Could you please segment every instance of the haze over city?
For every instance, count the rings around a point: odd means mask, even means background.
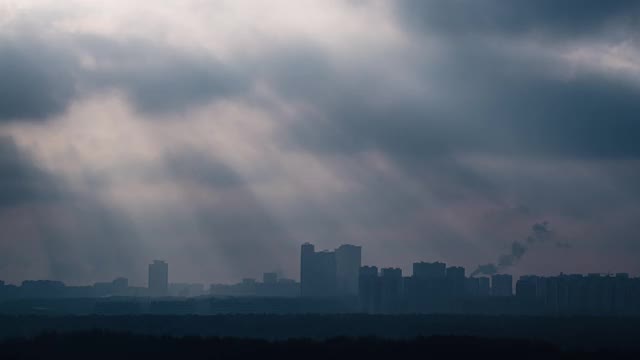
[[[0,3],[0,280],[17,284],[29,279],[49,279],[79,285],[127,277],[132,285],[147,285],[147,264],[160,258],[171,265],[171,282],[232,283],[271,272],[299,281],[301,244],[309,242],[324,250],[350,243],[362,247],[362,264],[399,268],[410,275],[413,263],[440,261],[465,267],[468,273],[508,272],[514,275],[574,273],[640,273],[640,141],[640,45],[638,36],[640,1],[433,1],[243,0],[154,2],[150,1],[5,0]]]

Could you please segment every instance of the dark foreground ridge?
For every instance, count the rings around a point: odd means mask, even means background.
[[[466,336],[479,338],[532,340],[544,342],[566,349],[592,351],[607,349],[640,351],[640,318],[632,317],[553,317],[434,315],[377,315],[357,314],[309,315],[239,314],[233,315],[199,316],[189,315],[86,316],[0,316],[0,341],[15,338],[33,338],[48,332],[64,334],[97,330],[111,332],[150,336],[190,337],[191,336],[249,338],[273,341],[282,341],[295,338],[327,339],[337,337],[359,338],[364,337],[403,340],[434,336]]]
[[[464,359],[489,357],[493,359],[527,359],[604,358],[630,356],[636,355],[631,352],[604,350],[596,352],[563,349],[557,346],[539,341],[519,339],[494,339],[474,337],[442,336],[423,337],[407,340],[372,338],[336,338],[321,340],[303,339],[303,338],[274,341],[240,338],[167,337],[93,331],[66,334],[48,333],[29,339],[16,339],[4,341],[0,346],[0,359],[38,359],[42,358],[65,359],[116,359],[129,358],[180,359],[185,357],[225,359],[254,359],[259,358],[278,359],[371,359],[409,358],[417,356],[424,358]]]

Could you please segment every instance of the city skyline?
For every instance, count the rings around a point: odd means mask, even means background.
[[[333,250],[324,249],[316,251],[315,244],[305,243],[300,246],[297,277],[273,271],[264,271],[253,276],[245,277],[229,282],[199,282],[186,279],[175,280],[170,278],[168,261],[156,259],[147,265],[146,283],[136,283],[131,285],[149,289],[151,296],[162,296],[167,294],[171,285],[183,286],[192,285],[212,286],[216,285],[225,286],[246,283],[257,283],[261,279],[263,283],[272,283],[280,281],[296,281],[300,284],[305,271],[304,258],[307,258],[307,269],[314,256],[322,256],[321,267],[333,268],[326,276],[333,277],[333,280],[312,278],[310,282],[321,282],[320,290],[312,290],[304,295],[305,290],[299,289],[301,296],[353,296],[358,294],[358,283],[354,280],[347,280],[358,278],[363,271],[366,273],[375,270],[376,274],[381,276],[386,272],[395,272],[409,276],[427,277],[440,277],[444,278],[454,271],[464,278],[478,278],[491,279],[495,276],[509,276],[512,280],[525,279],[533,277],[575,276],[599,276],[608,277],[621,275],[640,278],[640,274],[635,274],[623,271],[619,272],[589,272],[585,273],[569,272],[563,272],[552,274],[537,274],[531,273],[516,275],[507,271],[494,271],[487,273],[478,270],[487,265],[478,265],[471,271],[465,267],[438,261],[417,261],[405,266],[413,271],[408,272],[398,265],[384,266],[363,263],[361,259],[362,247],[350,244],[342,244]],[[0,285],[16,285],[26,282],[40,281],[58,283],[65,283],[59,279],[24,279],[16,284],[0,279]],[[112,284],[120,284],[125,283],[124,287],[129,286],[129,278],[124,274],[113,279]],[[99,285],[107,284],[110,282],[97,282],[93,284],[73,284],[74,286]],[[306,271],[321,272],[327,270],[319,270],[318,265],[312,265],[312,269]],[[336,260],[342,250],[342,262]],[[340,266],[349,270],[339,270]]]
[[[275,313],[306,313],[427,314],[562,315],[634,316],[640,313],[640,277],[632,277],[628,273],[606,274],[560,274],[556,276],[527,275],[516,278],[509,274],[496,273],[489,276],[476,276],[477,270],[467,275],[466,268],[439,262],[414,262],[410,274],[403,273],[401,268],[361,265],[361,247],[344,244],[332,251],[315,249],[314,244],[306,243],[300,246],[300,282],[279,277],[277,273],[264,272],[261,281],[248,277],[236,284],[204,284],[170,282],[169,263],[157,259],[148,265],[148,282],[146,287],[131,286],[127,278],[121,277],[109,282],[96,283],[91,286],[67,286],[60,281],[42,280],[23,281],[19,287],[0,281],[0,314],[8,311],[15,314],[35,311],[71,313],[81,312],[102,313],[170,313],[205,314],[242,312]],[[54,305],[32,306],[30,300],[45,304],[61,300]]]
[[[530,233],[522,238],[505,244],[505,250],[494,256],[494,262],[473,265],[470,273],[474,276],[479,275],[490,276],[494,274],[506,273],[518,276],[525,276],[533,273],[520,270],[518,266],[525,256],[531,250],[535,251],[538,247],[547,246],[555,247],[558,251],[567,252],[573,247],[567,240],[557,236],[548,222],[544,221],[533,224],[530,228]],[[361,246],[342,244],[332,251],[323,250],[318,253],[333,256],[334,252],[340,252],[341,248],[345,247],[345,255],[348,249],[352,248],[357,250],[358,263],[362,264]],[[267,270],[276,274],[280,277],[289,278],[300,281],[301,277],[301,267],[290,274],[286,274],[283,270]],[[383,267],[392,268],[397,267],[406,273],[408,269],[415,269],[416,262],[398,264],[391,264],[387,261],[382,261]],[[240,279],[255,279],[266,272],[262,269],[257,273],[246,273],[238,279],[229,279],[225,283],[231,283]],[[605,274],[630,273],[624,269],[618,268],[618,271],[587,271],[582,273],[586,274],[591,273]],[[178,283],[184,284],[193,282],[198,283],[215,283],[211,281],[203,281],[199,279],[177,278]],[[557,272],[549,271],[537,274],[551,276],[558,274],[581,273],[568,269]],[[149,271],[143,274],[149,284]],[[138,274],[136,284],[143,284]],[[314,248],[313,244],[306,242],[302,246],[308,245]],[[18,279],[15,283],[32,279]],[[430,258],[435,263],[441,260]],[[162,263],[165,260],[153,260],[154,263],[158,261]],[[64,279],[49,279],[53,280],[64,281]],[[423,258],[417,262],[425,262]],[[110,280],[106,278],[99,281]],[[335,258],[330,261],[336,262]],[[225,282],[216,281],[221,284]],[[73,285],[84,285],[77,283]]]
[[[480,274],[491,275],[492,272],[497,272],[506,268],[506,272],[522,275],[530,273],[519,269],[518,264],[524,257],[526,251],[531,250],[535,252],[538,247],[555,247],[562,252],[568,252],[572,246],[565,240],[553,239],[551,230],[547,222],[540,222],[531,226],[531,235],[523,236],[520,240],[508,241],[503,244],[504,250],[486,259],[487,263],[468,263],[465,268],[473,268]],[[266,269],[257,269],[257,272],[244,272],[239,265],[232,265],[242,274],[237,277],[224,280],[210,280],[206,277],[196,279],[180,277],[176,281],[183,282],[195,281],[205,283],[217,282],[222,283],[228,283],[245,278],[256,278],[266,271],[274,272],[292,279],[300,280],[300,274],[299,269],[283,270],[282,266],[273,266]],[[434,256],[425,257],[421,259],[417,257],[412,261],[395,264],[389,260],[375,256],[369,256],[365,251],[363,263],[372,258],[377,258],[383,266],[400,268],[405,272],[411,269],[412,265],[415,261],[447,261],[442,259],[438,259]],[[136,267],[136,271],[129,274],[128,278],[133,280],[138,284],[145,284],[149,274],[141,267]],[[106,281],[122,275],[116,271],[112,277],[103,277],[93,281]],[[613,273],[625,271],[625,268],[618,271],[604,270],[598,271],[584,271],[586,272]],[[17,283],[31,278],[8,279],[4,277],[5,281]],[[556,273],[565,273],[577,272],[568,267]],[[87,283],[70,281],[69,284],[81,285]],[[53,280],[68,281],[64,278],[46,278]],[[339,241],[330,241],[337,247],[341,246]],[[504,266],[498,265],[506,259],[508,263]],[[545,240],[541,237],[548,237],[549,243],[544,245]],[[543,272],[549,276],[557,272]],[[162,258],[168,262],[171,256]],[[519,251],[515,259],[514,251]],[[514,250],[514,244],[520,246]],[[535,262],[535,254],[531,260]],[[155,259],[148,257],[150,262]],[[298,262],[292,262],[296,267]],[[0,278],[4,275],[0,271]],[[490,271],[485,273],[482,269]],[[178,267],[177,272],[181,272]]]

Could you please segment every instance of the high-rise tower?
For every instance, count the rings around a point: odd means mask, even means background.
[[[166,296],[168,293],[168,265],[166,262],[158,260],[154,260],[153,264],[149,264],[148,271],[148,283],[149,295],[154,296]]]

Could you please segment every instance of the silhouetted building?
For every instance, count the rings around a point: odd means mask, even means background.
[[[520,278],[516,283],[516,295],[520,300],[527,301],[534,301],[538,298],[537,291],[537,287],[539,278],[536,276],[527,275],[529,276],[521,276]]]
[[[413,263],[413,276],[405,282],[408,310],[412,312],[428,313],[437,312],[444,312],[447,304],[446,264],[438,262],[430,263],[426,262]]]
[[[444,278],[446,275],[446,264],[438,262],[429,263],[427,262],[418,262],[413,264],[413,277],[420,278]]]
[[[613,310],[615,314],[625,314],[628,308],[632,306],[632,299],[631,282],[628,273],[616,273],[614,281],[614,301]]]
[[[309,243],[306,243],[301,246],[301,270],[300,274],[301,292],[301,296],[311,296],[315,295],[316,290],[315,288],[316,284],[315,275],[316,270],[315,267],[315,246]]]
[[[315,253],[314,258],[315,267],[314,278],[314,296],[335,296],[337,293],[337,280],[336,257],[336,253],[332,251],[321,251]]]
[[[396,313],[402,311],[403,303],[403,283],[402,270],[399,268],[382,268],[380,276],[380,311],[384,313]]]
[[[335,251],[324,251],[316,252],[312,244],[306,243],[301,246],[301,296],[323,297],[341,295],[357,295],[357,289],[358,273],[360,261],[361,248],[353,245],[343,245]]]
[[[545,280],[545,307],[546,311],[552,313],[557,313],[560,309],[559,302],[560,277],[550,277]]]
[[[168,295],[168,265],[166,262],[158,260],[154,260],[153,264],[149,264],[148,271],[148,280],[149,296],[164,296]]]
[[[478,296],[482,297],[486,297],[490,296],[491,292],[490,279],[487,277],[478,277],[479,285],[479,287]]]
[[[466,279],[465,292],[466,296],[471,297],[488,297],[490,294],[490,279],[486,277],[470,277]]]
[[[360,307],[363,312],[370,313],[378,312],[380,305],[380,283],[378,275],[378,268],[374,266],[364,266],[360,268],[359,275],[359,297]]]
[[[339,295],[355,296],[358,295],[358,289],[359,273],[361,265],[361,246],[348,245],[342,245],[337,249],[335,251],[337,286],[337,291]]]
[[[492,296],[507,297],[513,295],[513,279],[511,275],[505,274],[496,274],[491,276],[491,292]]]
[[[27,280],[23,281],[21,287],[22,295],[26,297],[38,297],[42,298],[49,297],[59,297],[64,296],[65,290],[65,284],[59,281],[45,280]]]
[[[468,297],[474,298],[479,296],[479,278],[474,277],[470,277],[465,279],[465,295]]]
[[[454,299],[459,299],[465,296],[465,285],[466,281],[465,274],[465,269],[462,267],[458,267],[454,266],[446,268],[446,279],[447,291],[449,296]]]

